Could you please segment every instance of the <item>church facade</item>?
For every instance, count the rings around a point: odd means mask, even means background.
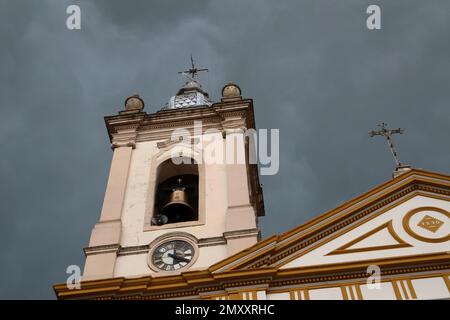
[[[86,261],[80,289],[69,289],[65,283],[54,285],[57,299],[126,299],[301,300],[318,299],[355,300],[378,299],[450,299],[450,176],[416,169],[407,168],[385,183],[285,233],[261,240],[258,218],[264,215],[264,203],[257,165],[249,162],[251,143],[245,131],[256,127],[252,99],[244,99],[238,86],[229,82],[223,89],[220,102],[213,102],[193,76],[160,111],[150,114],[144,112],[144,101],[137,95],[126,98],[124,110],[113,116],[104,117],[113,151],[113,156],[102,211],[98,222],[93,228],[89,244],[85,249]],[[225,157],[235,158],[242,153],[245,161],[214,163],[206,161],[207,148],[196,148],[198,144],[208,145],[212,141],[224,141],[219,147]],[[232,148],[226,148],[226,141],[232,141]]]

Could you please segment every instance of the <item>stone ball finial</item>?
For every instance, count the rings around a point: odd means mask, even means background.
[[[242,99],[241,94],[241,90],[239,86],[231,82],[230,82],[223,87],[222,92],[222,100],[233,100]]]
[[[144,102],[142,98],[137,94],[135,94],[125,99],[125,110],[128,111],[141,111],[144,107]]]

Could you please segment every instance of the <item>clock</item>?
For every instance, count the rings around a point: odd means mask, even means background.
[[[149,263],[152,268],[158,271],[176,271],[181,269],[186,268],[191,265],[194,261],[195,253],[194,245],[187,241],[178,239],[174,239],[163,242],[157,245],[153,251],[152,249],[149,259]]]

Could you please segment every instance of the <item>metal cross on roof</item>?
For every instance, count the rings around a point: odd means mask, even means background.
[[[403,134],[404,130],[400,128],[396,129],[389,129],[387,128],[387,124],[383,122],[381,122],[381,123],[377,125],[380,129],[381,130],[371,131],[369,133],[370,137],[373,137],[377,135],[385,137],[388,143],[391,152],[394,158],[395,163],[397,168],[402,166],[397,153],[394,146],[393,141],[391,136],[394,134]]]
[[[191,62],[191,68],[187,70],[178,72],[178,74],[182,74],[190,78],[191,80],[195,81],[194,79],[196,74],[199,72],[203,71],[207,71],[209,70],[205,68],[201,69],[196,68],[192,55],[190,56]],[[190,76],[186,75],[188,74],[192,75]]]

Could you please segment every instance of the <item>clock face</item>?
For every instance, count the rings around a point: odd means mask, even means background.
[[[181,240],[171,240],[163,243],[156,247],[152,254],[151,261],[154,267],[164,271],[175,271],[187,266],[189,264],[190,264],[194,256],[194,248],[189,242]]]

